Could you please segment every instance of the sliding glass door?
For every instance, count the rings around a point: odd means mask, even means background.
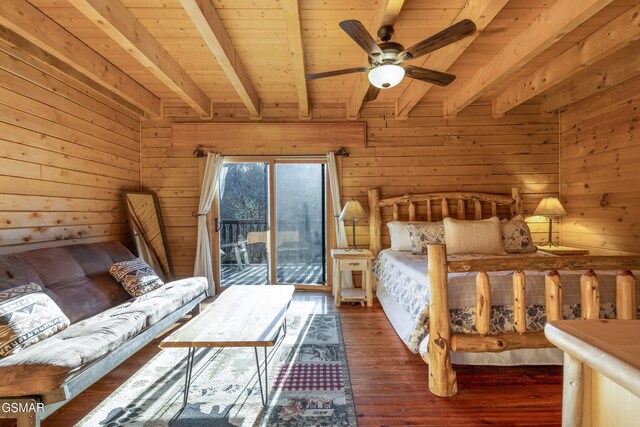
[[[289,164],[276,164],[275,220],[276,230],[276,279],[278,283],[314,285],[326,283],[326,196],[325,165],[318,163],[314,164],[293,163]]]
[[[220,274],[219,284],[222,288],[234,285],[265,285],[269,283],[269,254],[268,250],[269,216],[269,163],[259,162],[229,162],[224,164],[219,195],[218,216],[215,221],[219,244],[218,250]]]
[[[213,245],[217,258],[216,268],[218,288],[223,289],[232,285],[294,284],[301,286],[324,286],[327,281],[327,255],[328,251],[327,216],[327,181],[324,162],[320,160],[311,160],[271,158],[227,158],[224,165],[220,190],[214,208],[215,241]]]

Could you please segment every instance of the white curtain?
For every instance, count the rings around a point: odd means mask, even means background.
[[[347,248],[348,246],[344,222],[338,219],[342,211],[340,189],[340,185],[337,171],[335,155],[333,152],[329,152],[327,156],[328,173],[329,179],[332,202],[332,208],[335,228],[336,230],[336,243],[338,249]],[[342,288],[352,288],[353,284],[352,271],[342,271],[341,276]]]
[[[207,215],[211,208],[215,195],[219,188],[219,184],[222,168],[223,170],[223,155],[209,153],[207,157],[205,173],[201,186],[201,190],[198,214],[198,224],[197,247],[194,269],[194,276],[199,276],[206,277],[208,281],[208,295],[214,295],[215,291],[214,274],[209,232],[207,228]]]

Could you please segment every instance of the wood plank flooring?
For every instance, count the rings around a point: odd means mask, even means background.
[[[412,354],[398,338],[379,305],[371,308],[345,305],[338,309],[333,307],[330,295],[318,292],[296,292],[292,309],[305,309],[330,313],[336,311],[340,314],[359,426],[477,426],[484,425],[507,426],[558,426],[561,420],[562,367],[455,367],[458,375],[459,395],[444,400],[431,395],[428,390],[428,367],[418,355]],[[119,367],[43,422],[43,427],[61,427],[74,425],[160,350],[157,345],[166,332],[126,361]]]

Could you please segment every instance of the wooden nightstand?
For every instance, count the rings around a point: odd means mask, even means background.
[[[555,255],[589,255],[589,251],[585,249],[578,248],[566,246],[550,246],[545,245],[545,246],[537,246],[538,251],[539,251]]]
[[[354,250],[334,249],[330,251],[333,259],[335,305],[340,306],[342,302],[366,302],[367,306],[373,306],[373,295],[371,273],[372,260],[375,258],[372,252],[366,249],[360,251]],[[362,288],[358,288],[342,289],[341,276],[342,271],[363,271],[363,281]]]

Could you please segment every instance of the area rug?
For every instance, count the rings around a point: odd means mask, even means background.
[[[287,336],[269,351],[269,400],[266,408],[262,406],[255,357],[253,348],[200,349],[196,352],[188,403],[181,411],[183,395],[187,349],[164,349],[77,424],[83,426],[272,426],[302,427],[307,426],[353,426],[357,425],[345,351],[339,317],[333,314],[314,314],[289,313]],[[259,348],[259,359],[263,362],[264,352]]]

